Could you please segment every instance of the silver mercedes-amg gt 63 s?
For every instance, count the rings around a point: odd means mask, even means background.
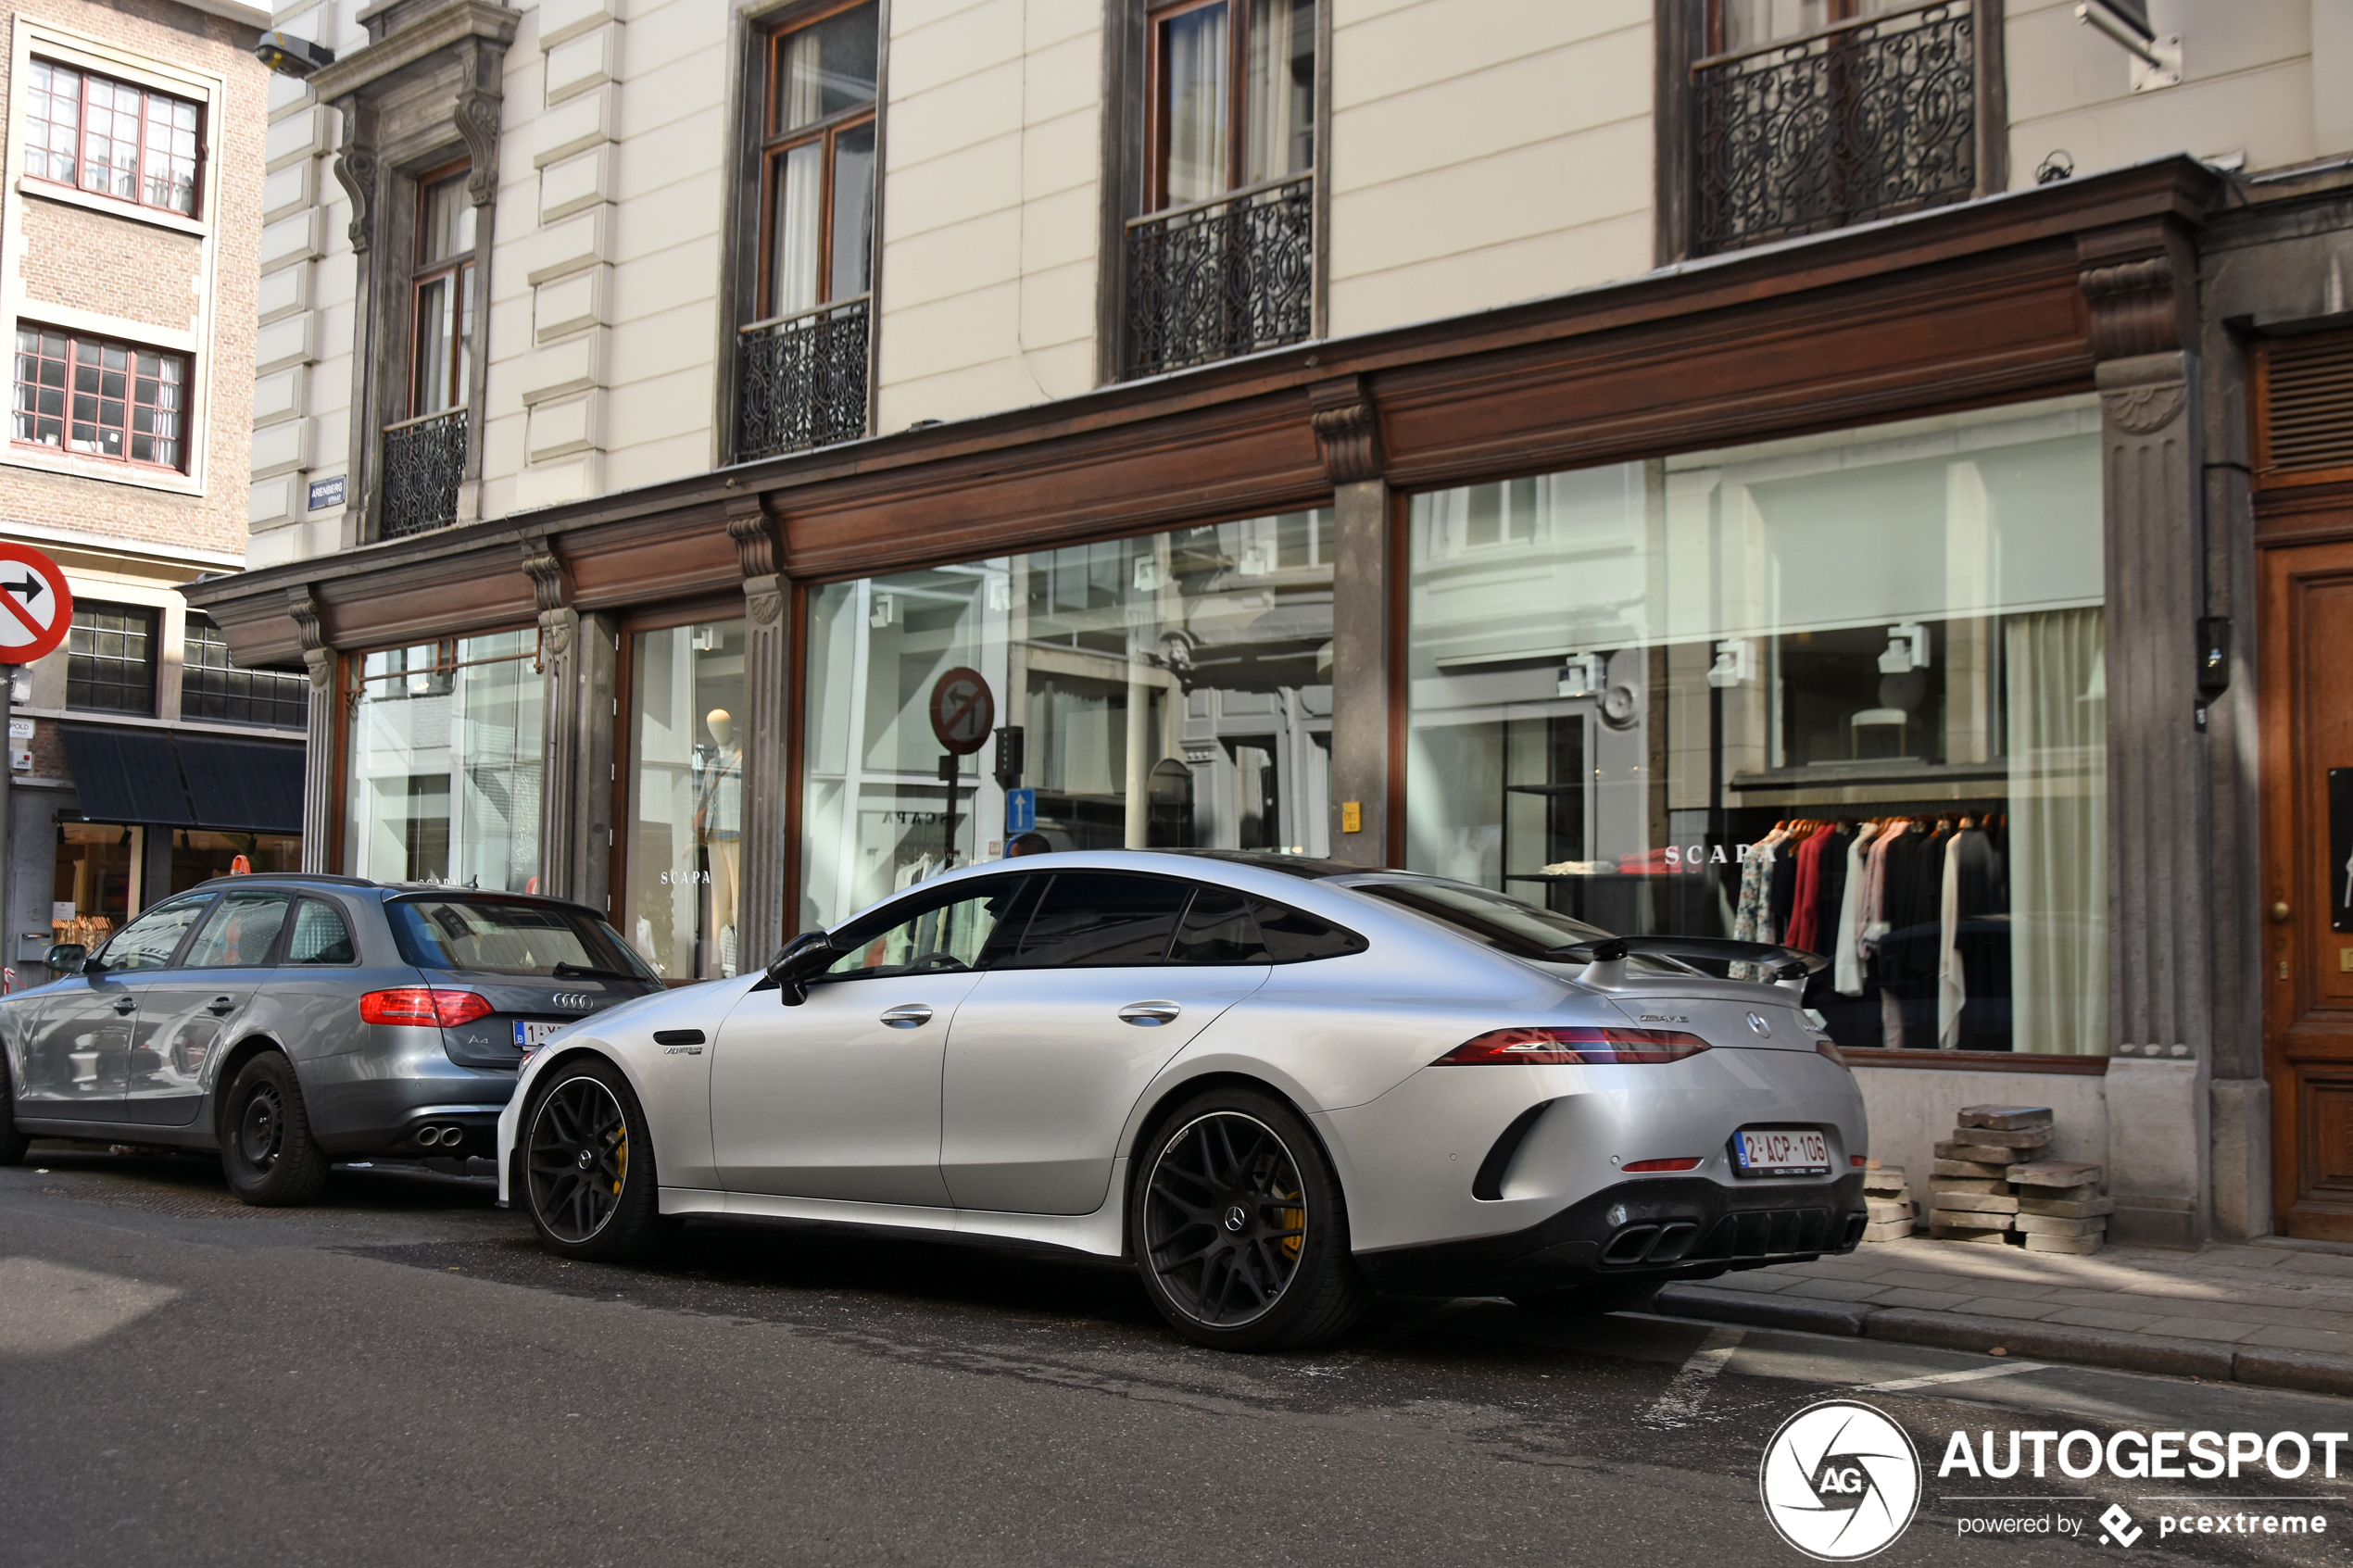
[[[1864,1227],[1865,1108],[1849,1068],[1799,1001],[1814,956],[1751,943],[1615,936],[1515,898],[1445,879],[1250,851],[1042,854],[952,872],[892,897],[834,930],[799,936],[765,972],[629,1001],[559,1032],[530,1057],[497,1128],[502,1201],[524,1206],[547,1247],[570,1258],[639,1256],[683,1215],[827,1222],[1130,1260],[1160,1312],[1186,1337],[1231,1349],[1302,1346],[1340,1334],[1374,1293],[1505,1296],[1542,1311],[1589,1312],[1639,1306],[1663,1283],[1853,1249]]]

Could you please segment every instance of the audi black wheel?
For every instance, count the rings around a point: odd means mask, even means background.
[[[556,1070],[535,1098],[525,1133],[525,1203],[544,1245],[568,1257],[618,1261],[643,1256],[659,1237],[660,1223],[652,1147],[640,1108],[619,1070],[600,1059],[584,1059]]]
[[[1296,1111],[1271,1095],[1236,1088],[1200,1096],[1164,1123],[1140,1155],[1143,1176],[1136,1187],[1130,1223],[1141,1275],[1157,1308],[1178,1332],[1199,1343],[1235,1350],[1300,1347],[1334,1337],[1354,1323],[1370,1295],[1350,1256],[1346,1215],[1340,1187],[1318,1142]]]
[[[248,1205],[267,1207],[300,1206],[314,1198],[326,1179],[329,1162],[314,1138],[293,1064],[277,1051],[265,1051],[247,1061],[236,1073],[223,1105],[220,1142],[224,1174],[234,1196]]]

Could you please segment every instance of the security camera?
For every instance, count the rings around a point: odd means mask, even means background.
[[[330,47],[278,31],[261,32],[254,51],[257,58],[272,71],[298,79],[306,77],[336,59],[335,52]]]

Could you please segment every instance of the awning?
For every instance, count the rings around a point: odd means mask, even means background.
[[[301,833],[304,783],[304,751],[300,745],[183,734],[173,736],[195,822],[203,827],[294,834]]]
[[[167,731],[66,723],[60,725],[83,817],[91,821],[293,834],[302,831],[303,746],[296,744],[173,733]]]
[[[155,730],[89,726],[68,723],[60,725],[82,813],[89,820],[127,823],[196,826],[168,733]]]

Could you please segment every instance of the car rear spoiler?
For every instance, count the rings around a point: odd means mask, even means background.
[[[1822,955],[1773,944],[1731,939],[1671,936],[1610,936],[1548,949],[1544,957],[1554,961],[1583,963],[1586,967],[1577,978],[1583,984],[1604,990],[1620,989],[1625,982],[1625,960],[1629,957],[1650,957],[1730,963],[1750,963],[1760,967],[1768,982],[1802,994],[1806,978],[1829,966],[1830,960]]]

